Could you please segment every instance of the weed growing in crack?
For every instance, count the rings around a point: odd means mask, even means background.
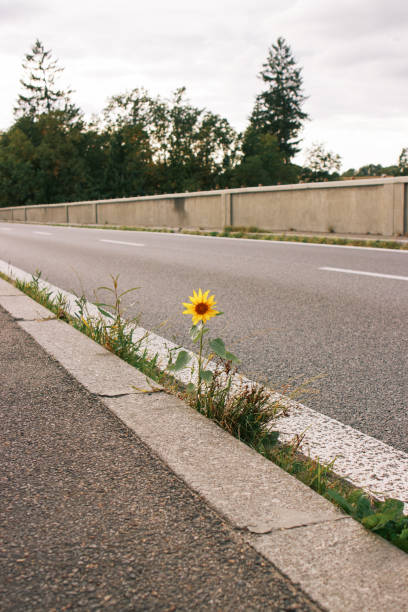
[[[53,312],[58,319],[68,320],[67,315],[68,304],[65,296],[60,292],[54,297],[52,291],[40,286],[41,272],[37,270],[32,276],[32,278],[30,282],[17,280],[15,282],[16,287],[31,297],[36,301]]]
[[[279,408],[275,403],[271,403],[269,392],[263,387],[254,383],[243,383],[239,388],[232,391],[231,387],[235,372],[231,368],[231,362],[219,359],[218,367],[213,373],[211,380],[205,384],[205,390],[199,397],[193,393],[187,394],[186,398],[190,405],[194,407],[202,414],[212,420],[235,437],[264,454],[274,446],[278,439],[278,431],[271,431],[271,422],[278,416]]]

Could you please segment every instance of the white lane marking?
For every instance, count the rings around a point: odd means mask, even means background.
[[[408,512],[408,454],[321,413],[272,391],[270,401],[280,401],[289,407],[289,416],[284,417],[273,423],[273,427],[281,432],[280,440],[289,441],[297,434],[306,432],[304,452],[309,452],[310,456],[323,462],[329,462],[336,458],[335,465],[336,474],[379,497],[384,496],[396,498],[405,502],[405,512]],[[133,333],[135,341],[141,342],[141,349],[146,348],[147,354],[152,357],[158,355],[158,364],[162,369],[167,365],[170,353],[175,360],[178,350],[184,350],[180,346],[154,333],[137,326]],[[60,294],[66,297],[69,311],[73,314],[78,311],[77,296],[40,279],[40,286],[48,288],[54,297]],[[0,259],[0,271],[10,277],[28,281],[32,280],[32,275]],[[188,367],[174,374],[183,383],[190,382],[192,370]],[[100,318],[100,312],[95,305],[88,302],[86,308],[87,315]],[[238,375],[238,384],[249,382],[246,378]],[[187,351],[193,358],[196,366],[198,358],[193,352]]]
[[[53,233],[48,232],[38,231],[33,231],[34,234],[49,236],[53,235],[51,234]]]
[[[384,252],[382,251],[402,254],[408,254],[408,248],[402,249],[398,249],[375,247],[356,246],[348,245],[337,245],[299,242],[288,240],[267,240],[263,239],[237,238],[221,236],[203,236],[199,235],[165,232],[158,232],[150,231],[147,233],[163,236],[168,236],[172,238],[177,237],[196,239],[202,238],[202,239],[235,241],[238,243],[243,241],[252,243],[296,246],[315,247],[337,248],[340,249],[354,249],[367,251]],[[408,241],[401,241],[401,244],[408,246]]]
[[[5,231],[12,231],[12,228],[8,228],[0,227],[0,230]]]
[[[117,244],[125,245],[130,246],[135,246],[142,247],[145,245],[141,243],[128,242],[115,240],[103,239],[98,240],[101,242]]]
[[[374,277],[386,278],[390,279],[408,281],[408,277],[404,276],[388,274],[368,272],[359,270],[347,269],[338,268],[330,267],[319,267],[319,270],[328,271],[332,271],[336,272],[352,274],[359,275]]]

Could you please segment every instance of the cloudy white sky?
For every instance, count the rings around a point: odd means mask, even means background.
[[[404,0],[207,0],[108,0],[0,0],[0,62],[1,72],[0,129],[6,129],[13,121],[12,109],[20,89],[21,65],[24,56],[38,37],[65,68],[60,84],[74,89],[74,100],[88,116],[100,112],[109,96],[137,87],[145,87],[153,95],[169,96],[176,88],[185,85],[190,101],[225,116],[238,131],[244,129],[256,95],[263,87],[257,75],[272,43],[282,35],[290,45],[298,64],[303,67],[304,91],[308,98],[304,108],[311,118],[303,132],[302,151],[297,158],[300,163],[304,160],[306,149],[314,142],[324,142],[329,150],[340,154],[343,160],[342,170],[368,163],[395,164],[402,149],[408,145],[408,1]]]

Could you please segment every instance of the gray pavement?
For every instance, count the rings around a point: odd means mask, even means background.
[[[192,491],[93,395],[87,391],[34,341],[4,310],[0,307],[0,406],[1,418],[0,567],[0,609],[5,610],[182,610],[321,610],[268,561],[245,542],[239,533]]]

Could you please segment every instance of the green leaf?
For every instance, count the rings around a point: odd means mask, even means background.
[[[234,354],[228,351],[226,351],[226,359],[234,363],[239,363],[240,361]]]
[[[392,543],[397,546],[401,549],[407,553],[408,553],[408,538],[404,538],[400,536],[396,535],[392,536],[391,539]]]
[[[330,491],[327,491],[326,495],[330,500],[335,502],[338,505],[346,512],[351,515],[355,514],[354,513],[354,509],[353,508],[343,496],[339,493],[333,490],[328,490]]]
[[[142,287],[135,287],[128,289],[120,293],[119,297],[121,298],[125,295],[129,293],[137,290],[141,288]]]
[[[213,373],[209,370],[201,370],[200,374],[201,378],[203,381],[208,383],[212,381],[213,377]]]
[[[100,313],[107,317],[111,319],[114,319],[114,316],[112,314],[98,306],[98,309]]]
[[[278,441],[279,435],[279,431],[271,431],[262,438],[261,444],[264,450],[267,451],[271,449],[275,446]]]
[[[226,359],[226,353],[225,344],[222,339],[218,338],[209,341],[209,345],[212,351],[221,358]]]
[[[382,509],[378,512],[362,519],[362,523],[364,526],[373,530],[379,530],[385,527],[389,523],[398,523],[398,520],[403,517],[402,512],[404,506],[403,502],[391,498],[380,504]]]
[[[186,391],[189,393],[194,393],[196,390],[196,388],[194,384],[190,382],[186,387]]]
[[[189,355],[186,351],[182,350],[178,353],[175,363],[169,366],[168,365],[168,369],[175,372],[184,369],[187,365],[190,360],[190,356]]]
[[[402,501],[392,498],[388,498],[381,506],[381,510],[384,514],[391,515],[395,521],[403,516],[404,504]]]
[[[114,294],[114,289],[113,289],[109,287],[104,286],[100,286],[99,288],[98,286],[98,290],[105,290]]]
[[[362,524],[367,528],[373,530],[381,529],[388,522],[388,518],[385,515],[377,513],[379,514],[373,514],[362,519]]]
[[[370,501],[363,493],[359,498],[357,502],[356,517],[359,519],[369,516],[374,513],[371,507]]]
[[[190,336],[193,342],[197,342],[200,338],[202,336],[209,331],[208,329],[200,324],[196,324],[198,325],[193,325],[190,329]]]

